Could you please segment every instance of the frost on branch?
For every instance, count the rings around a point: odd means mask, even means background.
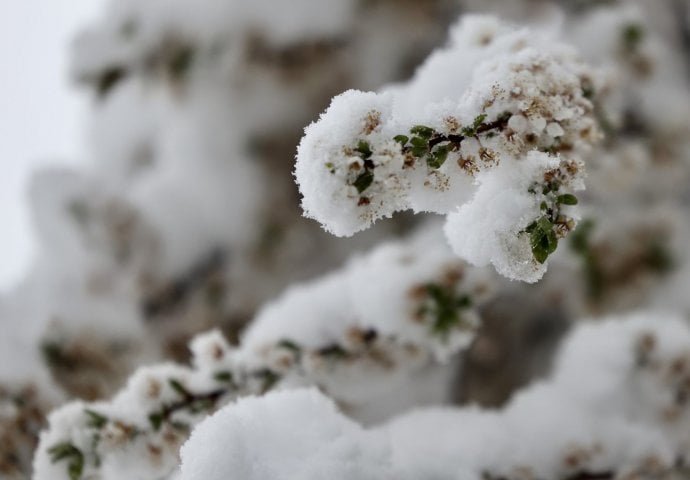
[[[293,287],[281,298],[263,309],[235,348],[231,347],[218,331],[197,337],[192,343],[193,367],[168,364],[142,368],[131,377],[126,387],[109,402],[71,403],[49,415],[49,429],[43,433],[35,461],[36,479],[85,478],[113,479],[132,478],[155,480],[171,473],[177,465],[179,448],[193,427],[209,414],[238,397],[261,394],[269,390],[315,384],[348,407],[351,413],[364,418],[383,418],[414,404],[442,401],[445,392],[427,389],[426,377],[448,383],[449,368],[445,366],[451,356],[468,345],[479,322],[477,308],[491,296],[493,283],[488,273],[466,265],[453,254],[438,236],[423,234],[407,242],[385,244],[367,255],[356,259],[344,269],[309,284]],[[386,401],[377,413],[371,406]],[[402,391],[405,398],[388,399]]]
[[[684,320],[673,317],[639,314],[579,327],[565,343],[552,378],[521,391],[502,411],[486,411],[475,407],[426,409],[406,414],[385,425],[365,431],[338,414],[333,403],[311,389],[269,394],[263,398],[251,398],[228,406],[199,425],[182,449],[182,480],[225,480],[240,472],[242,480],[283,479],[317,480],[321,478],[432,479],[548,479],[684,478],[688,471],[690,428],[690,332]]]
[[[578,202],[573,192],[584,189],[582,154],[599,138],[592,105],[585,90],[593,75],[570,49],[536,33],[505,27],[490,17],[469,16],[453,29],[451,44],[430,57],[408,84],[379,93],[349,91],[335,98],[319,120],[307,128],[298,150],[295,173],[303,198],[304,214],[319,221],[326,229],[339,236],[349,236],[398,211],[409,209],[447,214],[446,236],[457,254],[478,266],[491,263],[506,277],[535,283],[545,273],[547,257],[555,251],[558,241],[574,228],[577,216],[572,206]]]

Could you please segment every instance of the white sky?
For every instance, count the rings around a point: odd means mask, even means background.
[[[41,165],[75,163],[83,160],[82,123],[85,101],[72,89],[67,80],[67,69],[70,40],[79,28],[99,13],[103,6],[104,0],[8,0],[0,17],[0,292],[18,281],[31,260],[34,246],[24,193],[29,172]]]

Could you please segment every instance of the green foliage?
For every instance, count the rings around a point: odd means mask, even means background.
[[[530,234],[530,244],[534,258],[538,263],[543,264],[552,253],[557,249],[558,243],[558,239],[555,232],[555,226],[547,215],[544,215],[527,227],[525,231]]]
[[[340,345],[336,344],[331,345],[327,346],[320,349],[317,352],[320,356],[336,360],[342,359],[347,357],[347,353]]]
[[[159,412],[154,412],[154,413],[149,414],[148,419],[154,431],[158,431],[161,427],[164,420],[164,416],[163,413]]]
[[[216,381],[224,383],[232,383],[234,382],[234,378],[232,372],[225,370],[223,371],[219,371],[215,373],[214,373],[213,377]]]
[[[359,174],[355,180],[353,184],[357,190],[360,194],[370,187],[373,182],[374,178],[374,174],[371,170],[366,170]]]
[[[269,390],[279,381],[281,377],[276,373],[269,369],[264,369],[253,374],[262,381],[262,394]]]
[[[369,143],[363,140],[359,140],[357,147],[353,150],[359,154],[362,159],[367,160],[371,157],[373,152],[372,151]]]
[[[90,409],[85,409],[84,411],[88,417],[88,426],[98,429],[102,429],[106,425],[108,421],[107,417],[106,417],[101,414]]]
[[[564,195],[559,195],[556,200],[558,204],[569,205],[577,205],[578,201],[577,197],[575,195],[569,194],[562,194]]]
[[[433,128],[426,126],[422,125],[418,125],[410,128],[410,133],[411,133],[420,137],[427,140],[431,138],[435,132]]]
[[[68,442],[62,442],[51,447],[48,451],[52,462],[56,463],[63,460],[68,460],[67,472],[70,480],[77,480],[81,479],[83,472],[85,460],[83,453],[74,445]]]
[[[396,135],[394,138],[395,141],[401,144],[402,147],[406,147],[405,146],[409,140],[409,137],[405,135]]]
[[[301,354],[301,347],[294,342],[288,339],[284,339],[277,343],[278,346],[286,349],[289,350],[297,355]]]
[[[175,392],[184,397],[190,397],[191,395],[189,391],[188,391],[178,380],[170,378],[168,382]]]
[[[635,23],[631,23],[624,26],[621,33],[623,43],[625,47],[628,51],[635,51],[642,41],[643,41],[645,34],[644,28],[640,25]]]
[[[447,158],[449,149],[447,145],[441,145],[434,150],[427,158],[427,165],[432,168],[438,169],[444,164]]]
[[[194,61],[195,53],[194,49],[190,46],[180,46],[171,56],[169,59],[168,66],[170,74],[175,78],[181,78],[189,72]]]
[[[477,135],[477,131],[482,125],[487,116],[484,112],[476,117],[473,121],[472,125],[463,128],[461,132],[464,136],[469,137],[473,137]]]
[[[452,330],[462,323],[462,318],[459,310],[468,308],[472,305],[471,298],[466,295],[458,295],[452,287],[448,287],[433,283],[429,283],[423,287],[429,301],[420,307],[418,314],[423,315],[430,315],[433,320],[431,328],[434,333],[444,337],[448,336]]]

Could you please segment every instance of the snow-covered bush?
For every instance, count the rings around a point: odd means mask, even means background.
[[[557,1],[545,0],[301,0],[292,2],[217,0],[119,0],[75,41],[73,77],[91,95],[90,166],[80,169],[38,172],[29,190],[40,248],[34,266],[20,286],[0,300],[0,479],[144,480],[372,478],[377,479],[683,478],[690,462],[687,407],[690,360],[688,241],[690,237],[690,8],[684,0]]]

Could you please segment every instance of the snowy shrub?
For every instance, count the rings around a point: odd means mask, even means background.
[[[93,98],[87,139],[92,162],[82,169],[38,171],[28,191],[40,250],[24,281],[0,301],[0,480],[169,480],[474,479],[479,480],[685,478],[690,468],[690,303],[687,288],[690,283],[690,6],[683,0],[509,0],[301,0],[292,2],[217,0],[118,0],[75,40],[72,77]]]

